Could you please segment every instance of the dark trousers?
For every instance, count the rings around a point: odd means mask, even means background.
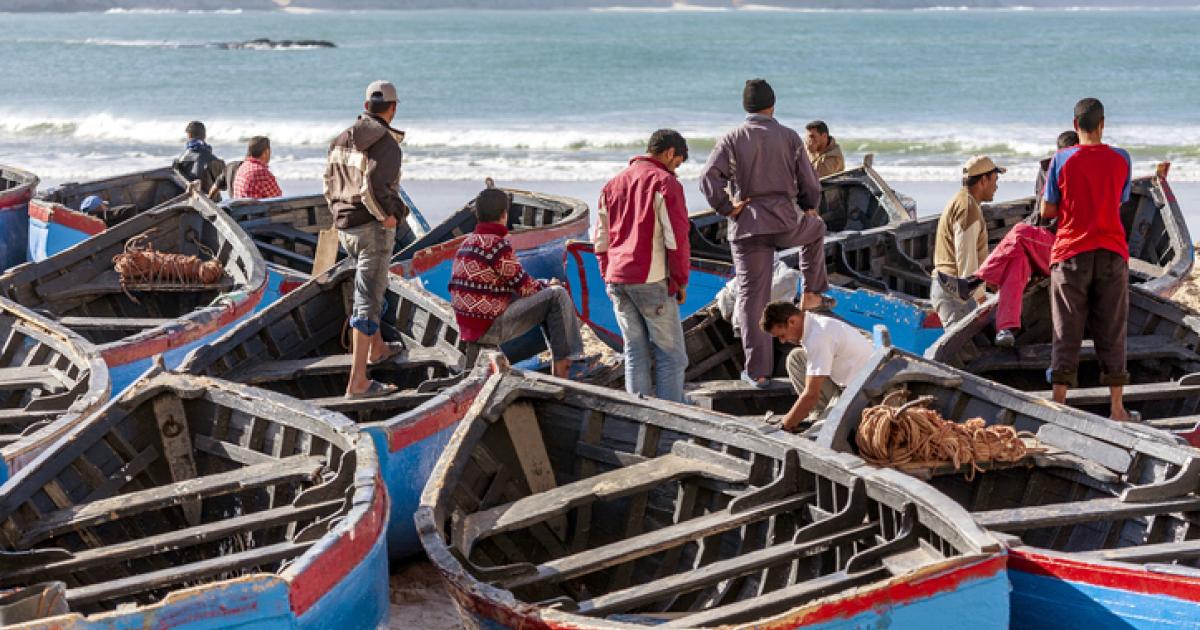
[[[1051,308],[1053,331],[1051,366],[1051,382],[1076,386],[1080,350],[1085,328],[1090,332],[1100,365],[1102,385],[1125,385],[1130,381],[1126,367],[1126,343],[1129,281],[1127,261],[1119,254],[1098,248],[1051,265]]]
[[[795,247],[801,248],[799,259],[806,292],[823,292],[829,288],[825,263],[824,242],[826,227],[822,219],[802,214],[799,224],[789,232],[750,236],[732,241],[731,246],[735,267],[738,290],[736,304],[741,320],[741,335],[745,356],[746,373],[753,378],[770,377],[774,367],[772,338],[758,326],[770,296],[776,250]]]

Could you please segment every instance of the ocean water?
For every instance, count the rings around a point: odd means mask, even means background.
[[[546,12],[427,11],[419,12],[113,12],[102,14],[0,15],[0,57],[6,70],[0,97],[0,161],[31,169],[50,182],[90,178],[157,166],[179,153],[187,120],[203,119],[219,155],[236,158],[250,135],[269,134],[274,146],[273,166],[287,190],[317,189],[327,142],[361,110],[362,89],[375,78],[395,81],[402,96],[396,125],[408,132],[404,173],[406,181],[519,182],[598,182],[614,174],[657,127],[676,127],[689,138],[694,154],[680,175],[694,179],[718,135],[742,119],[740,92],[745,78],[765,76],[778,92],[778,118],[798,128],[812,118],[825,119],[853,162],[874,152],[879,170],[901,191],[905,182],[953,182],[967,156],[985,152],[1011,168],[1009,180],[1032,181],[1037,160],[1049,153],[1057,133],[1070,127],[1072,104],[1082,96],[1099,96],[1108,107],[1108,139],[1132,151],[1138,172],[1149,172],[1157,160],[1172,160],[1172,181],[1200,183],[1200,47],[1200,10],[1101,10],[780,11],[754,5],[744,10],[618,10]],[[210,44],[259,38],[331,40],[335,49],[221,50]]]

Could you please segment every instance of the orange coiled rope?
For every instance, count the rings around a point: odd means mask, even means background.
[[[970,463],[967,479],[973,479],[975,472],[982,472],[979,462],[1015,462],[1026,456],[1029,451],[1022,437],[1033,437],[1027,432],[1018,433],[1012,426],[1002,425],[987,426],[983,419],[975,418],[959,423],[947,420],[928,405],[935,399],[929,395],[909,402],[903,402],[907,394],[903,391],[895,391],[885,396],[883,403],[864,410],[856,435],[860,455],[870,463],[881,466],[902,466],[906,464],[931,465],[950,462],[957,468]]]
[[[130,298],[136,300],[128,291],[128,286],[135,284],[162,285],[214,285],[226,274],[223,267],[218,260],[202,260],[199,256],[159,252],[154,249],[150,239],[153,229],[133,237],[126,242],[124,252],[115,256],[113,260],[114,268],[119,275],[122,288]],[[201,250],[211,256],[211,252],[201,245]]]

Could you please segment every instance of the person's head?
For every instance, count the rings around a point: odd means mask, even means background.
[[[796,305],[788,301],[776,301],[767,305],[760,320],[760,326],[763,331],[782,342],[796,345],[800,344],[804,328],[804,314]]]
[[[390,81],[378,80],[371,83],[366,90],[364,108],[367,112],[378,116],[388,123],[394,119],[398,98],[395,86]]]
[[[1067,130],[1058,135],[1056,145],[1058,150],[1060,150],[1074,146],[1079,144],[1079,134],[1073,130]]]
[[[478,194],[474,202],[474,212],[479,223],[497,223],[506,224],[509,207],[511,202],[508,193],[497,188],[486,188]]]
[[[988,202],[993,200],[998,187],[998,175],[1005,173],[1006,169],[998,166],[987,156],[981,155],[970,158],[963,167],[963,177],[962,182],[972,196],[980,202]]]
[[[101,214],[108,210],[109,205],[107,201],[96,195],[91,195],[84,198],[80,206],[80,211],[89,214]]]
[[[768,116],[774,116],[775,96],[773,89],[767,81],[759,78],[746,81],[743,92],[743,106],[746,112],[754,114],[760,114]]]
[[[1102,136],[1105,122],[1104,106],[1098,99],[1089,97],[1082,99],[1075,105],[1074,114],[1074,129],[1079,133],[1081,141],[1086,140],[1098,142]]]
[[[190,121],[185,128],[185,132],[189,140],[206,140],[206,127],[201,121]]]
[[[269,138],[265,136],[254,136],[248,141],[247,155],[256,159],[264,163],[268,163],[271,156],[271,148]]]
[[[806,124],[806,137],[805,142],[808,150],[813,153],[818,153],[825,150],[828,146],[829,142],[829,130],[827,124],[821,120],[815,120]]]
[[[685,139],[680,133],[672,129],[659,129],[652,134],[647,145],[647,154],[661,163],[672,173],[684,162],[688,159],[688,147]]]

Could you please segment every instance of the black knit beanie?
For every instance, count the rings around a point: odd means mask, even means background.
[[[746,81],[743,93],[743,108],[749,113],[757,112],[774,106],[775,102],[775,95],[773,90],[766,80],[762,79],[752,79]]]

